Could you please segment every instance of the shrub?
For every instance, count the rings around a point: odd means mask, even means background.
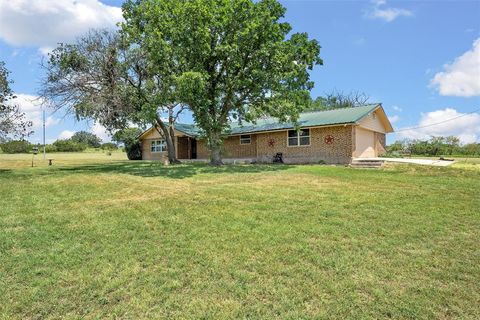
[[[125,144],[125,150],[127,154],[128,159],[131,160],[141,160],[142,158],[142,156],[141,143],[138,141],[136,142]]]
[[[101,145],[101,149],[104,150],[117,150],[118,148],[118,146],[114,143],[104,143]]]
[[[387,147],[387,153],[398,152],[403,152],[407,151],[413,155],[432,156],[436,156],[469,155],[473,156],[480,155],[480,144],[474,143],[463,145],[460,142],[459,138],[452,136],[446,137],[432,137],[428,140],[411,140],[407,139],[402,141],[397,141]]]
[[[87,146],[86,144],[80,143],[71,140],[71,139],[68,139],[64,140],[58,140],[53,143],[53,145],[56,149],[56,151],[61,152],[78,152],[86,150]]]
[[[28,153],[32,150],[32,146],[28,141],[24,140],[14,140],[3,143],[1,146],[1,148],[4,153],[8,153],[12,154],[17,153]]]
[[[381,157],[392,158],[401,158],[403,157],[401,152],[403,151],[401,150],[399,151],[388,151],[384,154],[381,155]]]
[[[141,144],[138,139],[138,135],[143,131],[138,128],[127,128],[122,130],[117,131],[113,136],[112,140],[119,142],[124,144],[124,148],[127,154],[128,160],[141,160],[142,158]]]

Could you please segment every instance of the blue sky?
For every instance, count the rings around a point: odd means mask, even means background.
[[[305,32],[319,41],[322,47],[321,55],[325,66],[319,66],[311,73],[316,85],[312,93],[314,97],[335,90],[347,92],[352,90],[366,92],[374,102],[381,102],[399,133],[389,135],[388,142],[403,138],[423,138],[433,135],[457,135],[465,142],[480,142],[480,112],[465,114],[480,109],[480,1],[296,1],[282,1],[287,10],[286,20],[292,24],[294,31]],[[41,141],[40,110],[31,100],[35,98],[42,73],[39,64],[45,53],[61,41],[70,41],[92,27],[109,27],[122,18],[119,7],[123,1],[74,0],[0,0],[0,60],[5,61],[14,81],[13,89],[20,97],[18,101],[26,113],[34,122],[36,131],[30,140]],[[67,137],[77,130],[90,130],[100,135],[104,140],[109,140],[102,127],[86,121],[76,122],[71,116],[61,113],[49,114],[46,139],[51,142],[60,137]],[[405,129],[418,126],[425,127],[409,131]],[[192,119],[187,115],[182,119],[188,122]],[[455,119],[438,125],[432,125],[450,119]]]

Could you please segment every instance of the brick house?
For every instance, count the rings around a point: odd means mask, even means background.
[[[259,119],[256,124],[248,123],[232,123],[230,133],[224,141],[223,154],[223,159],[245,159],[261,162],[272,162],[274,155],[282,152],[284,163],[316,163],[323,161],[327,163],[344,164],[350,163],[352,158],[377,157],[385,152],[386,133],[394,132],[392,126],[381,104],[369,104],[361,107],[301,113],[299,120],[299,131],[295,130],[293,123],[281,123],[273,118]],[[177,159],[209,159],[209,152],[205,140],[201,136],[196,126],[192,124],[179,124],[175,126],[176,135],[175,140]],[[142,156],[144,160],[162,160],[166,155],[166,144],[157,130],[153,127],[140,134],[139,138],[142,144]]]

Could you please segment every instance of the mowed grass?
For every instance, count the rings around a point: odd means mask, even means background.
[[[32,167],[32,157],[34,167],[44,167],[48,166],[48,159],[52,159],[53,166],[77,165],[81,165],[93,163],[97,164],[100,163],[109,163],[128,160],[127,159],[126,153],[119,151],[114,151],[110,152],[104,151],[90,150],[87,152],[71,153],[73,152],[65,153],[47,153],[44,160],[43,152],[36,155],[30,154],[0,154],[0,169],[18,169]]]
[[[27,168],[4,168],[0,173],[0,318],[38,319],[71,318],[101,319],[106,318],[138,319],[143,318],[222,319],[226,318],[333,319],[389,318],[402,319],[478,319],[480,315],[480,209],[480,170],[410,166],[390,166],[381,170],[367,170],[330,166],[276,166],[260,165],[212,167],[201,165],[164,166],[155,162],[124,161],[97,163],[93,160],[84,165],[72,164],[62,166]]]

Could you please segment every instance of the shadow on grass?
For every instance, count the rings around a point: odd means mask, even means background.
[[[286,165],[227,165],[215,167],[204,164],[183,164],[166,166],[159,162],[132,161],[124,162],[104,164],[100,164],[82,165],[56,168],[56,172],[89,173],[95,174],[100,173],[118,173],[144,177],[165,177],[175,179],[181,179],[191,177],[198,174],[240,173],[257,173],[273,171],[285,170],[290,167]]]

